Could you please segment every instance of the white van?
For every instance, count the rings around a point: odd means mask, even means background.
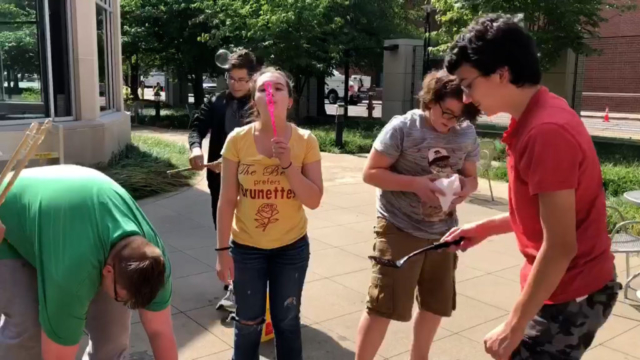
[[[325,78],[325,97],[329,102],[331,104],[336,104],[339,100],[344,98],[344,90],[345,80],[344,75],[342,75],[334,69],[332,77]],[[349,85],[349,105],[358,105],[361,101],[360,97],[358,94],[358,90],[354,82],[350,80]]]
[[[142,77],[141,81],[145,83],[144,84],[145,88],[151,88],[155,87],[157,83],[161,83],[160,84],[163,90],[165,87],[166,77],[164,72],[152,72],[146,77]]]

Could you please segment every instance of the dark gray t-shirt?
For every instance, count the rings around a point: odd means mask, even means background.
[[[396,173],[412,176],[430,176],[433,180],[458,173],[466,161],[477,162],[479,158],[479,143],[474,126],[469,121],[453,128],[446,134],[440,133],[426,125],[424,113],[420,110],[412,110],[406,114],[392,118],[378,136],[373,147],[395,161],[390,170]],[[458,219],[455,210],[445,213],[439,205],[435,206],[427,205],[414,192],[390,191],[378,189],[377,210],[378,216],[382,216],[399,228],[417,237],[429,239],[439,239],[452,228],[458,225]]]

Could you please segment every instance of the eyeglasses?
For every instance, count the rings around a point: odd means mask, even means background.
[[[472,89],[473,84],[475,81],[476,80],[482,76],[482,74],[479,74],[470,81],[466,84],[468,85],[461,85],[463,92],[469,94]]]
[[[113,285],[114,297],[116,302],[121,303],[127,308],[131,308],[131,304],[129,300],[126,300],[120,299],[117,290],[117,279],[116,270],[117,266],[112,264],[113,272]]]
[[[246,78],[243,78],[237,79],[226,73],[225,76],[227,83],[236,83],[245,84],[249,83],[250,79]]]
[[[461,122],[462,118],[462,115],[456,115],[448,111],[444,110],[441,103],[437,103],[440,108],[442,113],[442,117],[446,120],[450,121],[453,120],[457,123]]]

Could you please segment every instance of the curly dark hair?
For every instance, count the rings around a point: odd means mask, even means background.
[[[492,75],[498,70],[505,67],[509,70],[511,83],[518,87],[537,85],[541,83],[542,73],[535,41],[520,24],[520,18],[502,14],[491,14],[475,19],[463,33],[459,35],[450,48],[445,61],[445,68],[450,74],[454,74],[464,63],[473,67],[484,76]]]
[[[418,96],[420,103],[420,107],[422,111],[427,111],[436,104],[438,104],[450,98],[458,101],[463,102],[463,91],[461,85],[455,77],[442,70],[435,70],[426,75],[423,81],[422,88]],[[480,110],[472,103],[463,104],[462,118],[474,123],[476,122],[477,118],[480,114]]]

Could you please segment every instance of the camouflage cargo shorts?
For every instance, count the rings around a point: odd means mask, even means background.
[[[543,306],[534,319],[528,324],[523,341],[512,355],[511,360],[580,360],[584,353],[591,345],[597,331],[605,323],[612,311],[622,285],[614,279],[598,291],[579,301],[575,300],[570,302]]]

